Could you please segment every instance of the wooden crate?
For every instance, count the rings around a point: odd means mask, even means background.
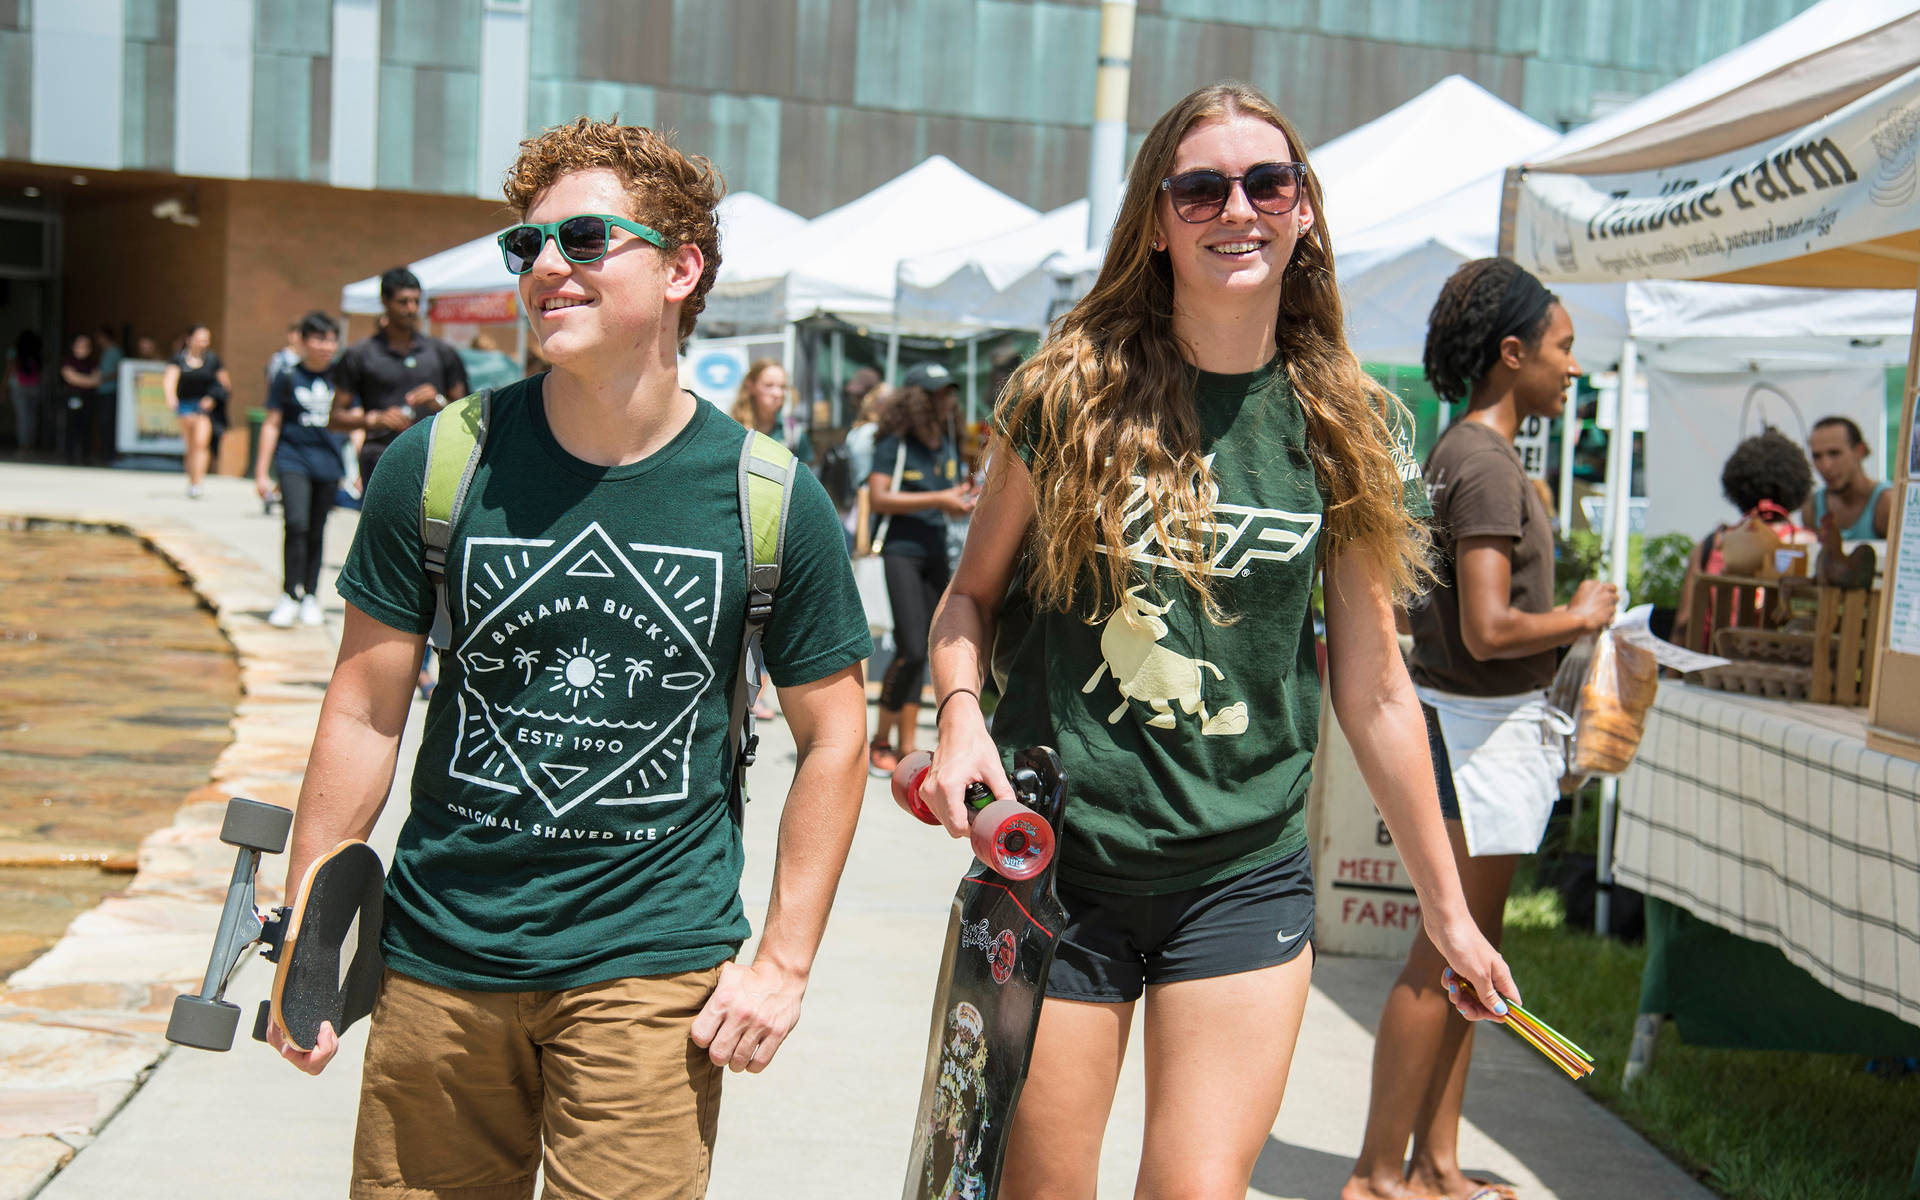
[[[1878,656],[1874,642],[1877,635],[1881,594],[1878,589],[1844,589],[1819,587],[1814,633],[1813,676],[1809,697],[1813,702],[1855,706],[1866,704],[1871,693],[1872,678]]]

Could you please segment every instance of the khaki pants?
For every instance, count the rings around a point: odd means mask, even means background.
[[[493,993],[442,989],[388,970],[372,1016],[354,1152],[352,1195],[356,1200],[524,1200],[533,1194],[536,1168],[545,1169],[545,1196],[557,1200],[699,1200],[707,1186],[723,1073],[690,1038],[690,1025],[717,983],[720,967],[671,975],[624,979],[559,991]]]

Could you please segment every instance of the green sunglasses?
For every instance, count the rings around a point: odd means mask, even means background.
[[[660,249],[665,249],[665,237],[652,228],[611,214],[582,214],[543,224],[523,223],[506,229],[497,237],[508,271],[515,276],[529,273],[549,237],[553,238],[566,259],[576,264],[590,264],[603,258],[610,248],[611,230],[616,227],[644,239]]]

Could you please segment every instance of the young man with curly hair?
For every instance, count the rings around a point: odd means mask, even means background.
[[[771,905],[751,964],[733,961],[749,929],[738,890],[743,858],[729,717],[746,608],[747,570],[737,476],[745,430],[676,384],[676,358],[718,270],[717,175],[649,129],[582,120],[527,140],[506,181],[507,201],[522,219],[501,240],[550,371],[493,393],[488,437],[447,551],[445,587],[453,619],[441,686],[433,693],[386,897],[385,978],[371,1022],[350,1193],[356,1197],[526,1198],[542,1168],[548,1196],[696,1197],[706,1189],[723,1069],[761,1071],[793,1027],[854,827],[863,786],[864,696],[860,664],[871,645],[831,501],[807,471],[793,475],[782,575],[763,647],[799,752],[780,830]],[[347,605],[340,656],[321,715],[289,851],[289,896],[314,861],[342,838],[366,836],[387,797],[418,661],[436,609],[419,534],[429,421],[397,437],[375,478],[338,588]],[[304,1053],[275,1028],[271,1038],[294,1064],[317,1073],[339,1048],[330,1028]]]

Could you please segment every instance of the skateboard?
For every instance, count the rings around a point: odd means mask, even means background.
[[[277,1020],[296,1049],[313,1050],[321,1023],[330,1021],[337,1035],[371,1012],[384,969],[379,944],[383,915],[384,874],[378,855],[362,841],[345,840],[307,869],[293,905],[277,907],[263,917],[256,907],[255,881],[261,855],[283,853],[293,820],[291,810],[235,797],[229,803],[220,839],[239,848],[201,992],[176,996],[166,1034],[168,1041],[205,1050],[226,1051],[232,1047],[241,1009],[224,999],[225,988],[253,945],[276,967],[270,998],[259,1006],[253,1032],[255,1040],[266,1041],[269,1023]]]
[[[922,1088],[903,1200],[991,1200],[996,1195],[1012,1120],[1028,1067],[1048,975],[1065,919],[1054,889],[1054,839],[1065,800],[1065,779],[1054,751],[1033,747],[1015,753],[1012,783],[1021,800],[1012,803],[1021,814],[1008,814],[970,796],[976,808],[973,843],[980,859],[961,881],[953,900],[933,1012]],[[1018,879],[994,868],[999,860],[1026,872]],[[917,787],[917,773],[909,771],[908,799]]]

